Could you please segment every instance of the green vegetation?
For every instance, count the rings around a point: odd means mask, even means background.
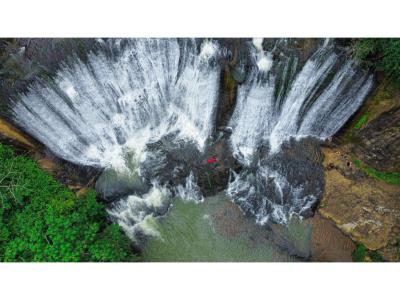
[[[11,148],[0,144],[0,261],[41,261],[54,262],[61,261],[65,262],[86,261],[136,261],[136,256],[132,254],[132,244],[117,225],[112,225],[107,221],[106,212],[104,206],[96,201],[95,193],[91,191],[85,196],[81,198],[76,197],[74,193],[61,185],[48,174],[41,170],[33,160],[23,156],[16,156]]]
[[[397,261],[400,262],[400,239],[398,239],[396,244],[397,250]]]
[[[379,252],[375,250],[376,251],[368,251],[368,255],[369,257],[372,261],[373,262],[385,262],[384,258],[382,256]]]
[[[354,161],[355,166],[362,170],[365,173],[369,176],[387,183],[395,185],[400,185],[400,173],[396,172],[381,172],[363,163],[359,160],[357,159],[352,160]]]
[[[367,123],[368,119],[368,113],[363,114],[360,118],[359,118],[354,126],[354,129],[358,130],[359,129],[365,124]]]
[[[355,251],[353,252],[352,257],[354,262],[385,262],[385,261],[381,254],[377,251],[368,250],[363,244],[358,244]]]
[[[358,244],[354,252],[352,254],[352,258],[354,262],[363,262],[365,261],[366,253],[367,249],[366,248],[363,244]]]
[[[400,86],[400,39],[395,38],[375,39],[357,39],[354,44],[354,57],[358,60],[362,62],[369,67],[373,68],[375,70],[384,72],[394,82]]]
[[[373,120],[385,111],[387,111],[395,106],[398,100],[396,95],[399,88],[392,82],[387,78],[385,78],[382,83],[378,85],[370,99],[366,101],[363,105],[361,109],[351,120],[346,128],[343,136],[344,142],[357,142],[357,132],[365,127],[366,124]]]

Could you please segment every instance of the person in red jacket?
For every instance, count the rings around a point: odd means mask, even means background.
[[[215,162],[217,162],[217,158],[214,156],[207,159],[207,164],[217,163]]]

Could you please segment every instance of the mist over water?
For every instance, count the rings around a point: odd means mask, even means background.
[[[97,49],[89,54],[85,62],[73,56],[63,63],[52,79],[43,79],[33,84],[13,102],[12,111],[15,120],[22,128],[44,144],[59,157],[77,164],[104,169],[100,182],[119,190],[121,182],[130,189],[128,193],[115,199],[109,210],[110,218],[119,223],[132,240],[141,234],[157,237],[159,234],[154,226],[154,218],[167,212],[173,197],[177,196],[190,201],[198,202],[204,200],[193,171],[199,158],[208,146],[213,145],[220,84],[221,68],[219,60],[225,52],[216,41],[188,39],[114,39],[106,41],[99,40]],[[243,168],[239,174],[232,173],[226,193],[243,211],[261,224],[271,221],[287,223],[292,215],[308,216],[322,195],[324,182],[318,140],[328,138],[338,131],[362,103],[374,83],[372,76],[359,70],[352,61],[337,53],[332,42],[322,43],[303,65],[297,54],[279,52],[286,40],[279,40],[272,49],[265,49],[262,39],[256,39],[248,43],[251,65],[244,82],[238,86],[236,105],[228,125],[233,129],[229,141],[232,153]]]

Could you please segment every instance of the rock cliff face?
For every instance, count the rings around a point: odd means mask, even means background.
[[[372,121],[364,128],[357,133],[356,137],[359,141],[355,147],[355,153],[358,158],[370,166],[380,171],[387,172],[400,172],[400,107],[396,107],[386,112],[382,113],[382,115]]]
[[[364,244],[368,250],[377,250],[387,261],[399,261],[400,218],[400,187],[397,182],[400,169],[400,104],[399,89],[382,80],[359,111],[339,134],[335,137],[336,145],[324,148],[325,192],[319,206],[318,211],[323,217],[332,220],[337,228],[350,237],[353,241]],[[385,180],[385,176],[390,176],[393,180]]]
[[[325,159],[324,162],[326,186],[324,196],[320,203],[319,210],[321,215],[333,221],[337,227],[347,234],[355,241],[362,243],[370,250],[375,250],[387,248],[395,245],[400,232],[400,201],[399,203],[400,188],[369,177],[364,174],[353,165],[346,149],[340,148],[332,149],[324,148]]]
[[[35,38],[31,39],[25,38],[20,39],[0,39],[0,94],[5,100],[16,92],[22,91],[34,80],[40,76],[52,74],[57,69],[61,61],[63,61],[69,56],[73,54],[83,59],[90,48],[94,47],[96,39],[79,39],[57,38]]]
[[[6,121],[0,118],[0,141],[3,140],[11,140],[18,144],[19,144],[23,147],[25,147],[31,149],[35,148],[35,142],[25,135],[20,131],[12,125]]]
[[[332,221],[322,217],[320,213],[316,213],[313,218],[309,218],[304,222],[312,224],[312,229],[310,251],[312,261],[321,262],[352,262],[352,255],[351,255],[356,248],[355,243],[346,235],[339,230]]]

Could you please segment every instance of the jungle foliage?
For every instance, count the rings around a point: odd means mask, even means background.
[[[367,39],[359,39],[355,40],[353,47],[355,58],[374,70],[384,72],[392,81],[398,85],[400,85],[400,39],[396,38],[371,38]]]
[[[54,178],[39,168],[36,162],[24,156],[16,156],[11,148],[0,144],[0,260],[11,262],[23,261],[36,262],[81,262],[134,261],[138,259],[133,253],[131,241],[122,233],[118,225],[112,224],[107,220],[105,207],[97,201],[94,191],[90,191],[83,197],[79,198],[71,191],[57,182]]]

